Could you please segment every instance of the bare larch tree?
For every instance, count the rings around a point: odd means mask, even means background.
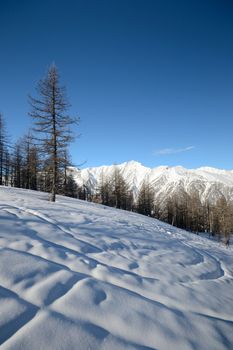
[[[5,125],[5,121],[2,114],[0,112],[0,185],[6,184],[6,183],[8,160],[9,152],[8,154],[9,140],[6,130]]]
[[[31,106],[32,108],[29,114],[34,120],[34,130],[36,133],[36,139],[40,146],[41,151],[46,164],[46,168],[50,175],[50,183],[51,201],[55,201],[58,188],[60,170],[64,169],[66,151],[69,144],[74,138],[73,134],[70,129],[72,124],[76,124],[78,120],[66,114],[69,104],[66,97],[66,92],[64,87],[60,86],[58,70],[54,64],[49,69],[46,77],[39,81],[36,89],[39,97],[37,98],[29,97]]]

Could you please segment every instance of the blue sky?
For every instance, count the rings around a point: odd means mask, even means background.
[[[85,162],[85,166],[93,166],[123,162],[129,160],[137,160],[147,166],[154,167],[160,165],[181,165],[191,168],[207,165],[222,168],[233,169],[233,39],[233,2],[229,0],[92,0],[76,0],[6,1],[0,0],[0,45],[1,49],[0,70],[0,111],[4,114],[9,132],[14,140],[26,132],[30,126],[28,94],[34,95],[36,82],[44,76],[50,64],[54,61],[59,69],[62,83],[66,85],[71,107],[70,114],[77,115],[82,119],[77,131],[81,135],[71,147],[72,160],[76,165]]]

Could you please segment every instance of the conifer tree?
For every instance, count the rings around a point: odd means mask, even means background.
[[[70,143],[74,138],[73,134],[70,129],[72,125],[78,122],[77,118],[73,118],[66,114],[69,105],[66,96],[64,87],[60,86],[60,81],[58,71],[55,65],[52,65],[49,69],[46,77],[38,82],[37,88],[38,98],[30,97],[30,102],[32,109],[30,115],[34,121],[34,130],[37,135],[37,140],[46,163],[46,171],[50,181],[49,181],[51,196],[51,201],[55,201],[58,190],[59,178],[59,172],[64,166],[65,161],[64,157],[65,151]]]
[[[144,181],[141,186],[140,189],[138,196],[137,205],[137,209],[139,213],[149,216],[152,216],[154,208],[154,192],[151,186],[148,181]]]
[[[18,140],[15,145],[14,147],[14,151],[12,157],[12,175],[11,173],[12,179],[12,184],[14,187],[21,188],[22,186],[22,175],[23,163],[23,159],[22,155],[23,153],[22,148],[22,144],[21,140]]]
[[[111,181],[108,176],[104,176],[103,171],[102,171],[99,183],[98,190],[100,196],[101,202],[104,205],[110,206],[111,204],[111,198],[113,189],[112,188]]]
[[[112,177],[111,181],[112,185],[112,200],[113,202],[111,206],[113,206],[120,209],[127,209],[127,207],[129,196],[130,190],[129,192],[129,187],[127,183],[124,179],[119,169],[115,166]]]
[[[8,167],[9,154],[8,149],[8,141],[9,143],[7,132],[6,133],[5,121],[2,114],[0,112],[0,185],[1,185],[5,184]]]

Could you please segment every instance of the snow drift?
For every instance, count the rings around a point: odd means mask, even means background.
[[[233,349],[233,250],[213,242],[170,226],[153,219],[136,214],[59,196],[56,203],[47,202],[47,194],[24,190],[0,187],[0,339],[1,349],[70,349],[135,349],[139,350],[160,349],[197,349],[208,350]]]

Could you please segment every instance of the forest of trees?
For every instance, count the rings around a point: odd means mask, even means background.
[[[229,203],[223,195],[219,197],[215,204],[207,201],[205,203],[201,202],[198,192],[194,191],[190,193],[183,191],[178,194],[173,194],[161,202],[155,199],[155,190],[148,181],[144,181],[141,186],[138,194],[135,200],[132,192],[118,169],[116,168],[111,176],[106,177],[102,176],[93,195],[87,185],[79,189],[78,197],[89,201],[93,201],[104,205],[131,211],[137,212],[144,215],[158,219],[180,228],[196,233],[204,232],[216,237],[219,241],[223,238],[225,243],[229,245],[230,236],[233,231],[233,204]],[[79,197],[79,193],[85,192],[86,196]]]
[[[75,137],[71,131],[71,126],[78,123],[77,119],[69,116],[67,112],[69,105],[66,98],[65,88],[60,86],[59,75],[56,67],[52,65],[49,69],[45,79],[40,80],[36,88],[37,97],[30,97],[30,110],[29,114],[33,121],[33,128],[13,145],[7,132],[4,116],[0,112],[0,185],[43,191],[50,193],[50,200],[55,201],[58,194],[95,202],[108,206],[140,213],[144,215],[159,219],[175,226],[194,232],[206,232],[220,239],[224,236],[225,244],[229,244],[230,235],[233,231],[233,207],[224,196],[220,197],[216,203],[202,203],[196,191],[190,194],[184,191],[178,195],[172,195],[163,202],[155,201],[155,190],[147,180],[143,182],[136,199],[129,186],[121,174],[120,170],[116,166],[111,176],[102,175],[93,194],[88,185],[78,187],[69,168],[71,164],[68,147]]]
[[[200,198],[197,191],[189,193],[183,191],[176,194],[172,194],[164,200],[155,199],[155,190],[147,180],[144,180],[135,199],[132,191],[118,168],[116,166],[113,173],[107,176],[102,173],[94,191],[86,184],[77,188],[73,193],[75,197],[84,200],[101,204],[108,206],[139,213],[163,221],[172,225],[186,230],[191,232],[198,233],[204,232],[220,241],[224,239],[225,244],[229,245],[230,236],[233,232],[233,204],[228,202],[224,196],[220,196],[214,204],[207,201],[203,203]]]

